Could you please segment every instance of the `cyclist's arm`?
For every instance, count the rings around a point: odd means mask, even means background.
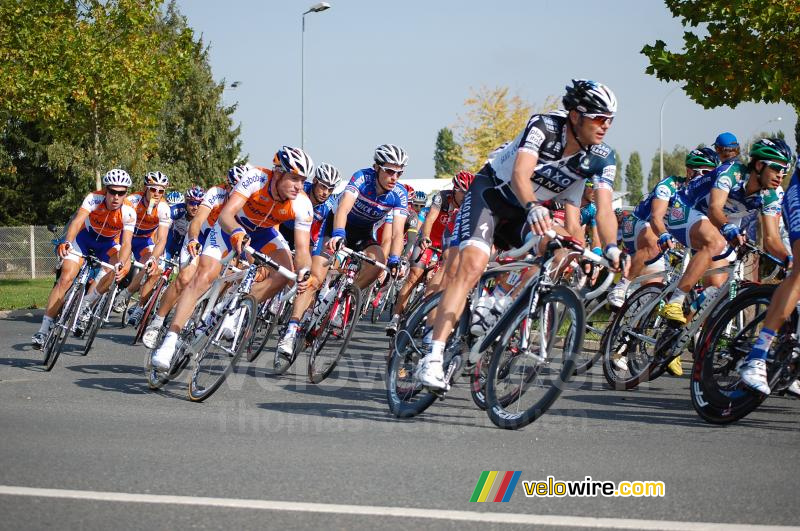
[[[170,226],[168,225],[159,225],[156,232],[156,236],[157,240],[152,253],[152,258],[158,260],[156,259],[160,258],[166,246],[168,238]]]
[[[82,208],[77,211],[69,225],[65,234],[64,240],[70,242],[74,241],[78,233],[84,227],[86,218],[89,216],[90,212]]]
[[[294,231],[294,245],[295,254],[294,258],[295,272],[305,268],[310,270],[312,262],[310,248],[310,231],[299,228],[296,223]]]
[[[720,229],[729,222],[727,216],[724,211],[724,207],[727,201],[728,196],[728,192],[725,190],[717,188],[712,188],[709,199],[708,217],[711,222],[716,228]]]
[[[657,237],[666,232],[667,230],[664,221],[668,206],[668,201],[661,199],[653,198],[651,205],[651,213],[649,222],[652,228],[654,233]]]
[[[355,194],[344,192],[341,197],[334,217],[334,224],[333,229],[344,229],[346,225],[348,215],[353,207],[357,198]]]
[[[600,244],[600,240],[596,224],[592,224],[591,227],[591,242],[592,246],[597,248],[601,247]]]
[[[223,207],[219,217],[219,222],[223,230],[229,234],[231,234],[236,228],[242,228],[240,224],[235,220],[235,216],[244,206],[247,201],[246,197],[238,193],[232,193]]]
[[[779,228],[779,216],[762,215],[760,217],[761,226],[763,229],[763,243],[765,250],[774,256],[783,260],[787,258],[789,254],[780,235]]]
[[[407,216],[401,215],[397,212],[395,212],[393,222],[391,227],[392,241],[391,239],[390,255],[400,256],[403,251],[404,243],[404,234],[405,224]],[[410,235],[408,239],[411,239]]]
[[[518,151],[514,164],[512,172],[511,187],[519,202],[523,207],[532,201],[536,200],[530,181],[538,162],[538,155],[525,151]]]
[[[202,225],[208,218],[212,209],[204,205],[200,205],[197,213],[190,223],[187,232],[187,236],[188,240],[197,240],[199,236]]]
[[[580,224],[580,209],[569,203],[565,203],[565,228],[570,235],[578,241],[583,242],[584,238],[584,231]]]
[[[130,264],[132,247],[131,248],[133,234],[133,230],[123,230],[120,236],[120,240],[119,263],[123,264],[123,268],[127,269]]]
[[[381,240],[380,245],[385,257],[388,257],[390,253],[393,233],[393,224],[384,223],[383,230],[381,234]]]

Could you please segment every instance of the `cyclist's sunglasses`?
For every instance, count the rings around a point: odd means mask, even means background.
[[[164,188],[154,187],[148,187],[148,190],[152,193],[150,194],[155,193],[162,194],[166,191],[165,190]]]
[[[193,206],[200,206],[202,202],[200,201],[187,201],[187,204]]]
[[[404,172],[404,170],[398,170],[382,166],[378,166],[390,176],[395,176],[393,175],[401,176]]]
[[[106,188],[106,190],[109,195],[116,196],[123,196],[127,195],[128,191],[127,189],[121,189],[123,190],[118,189]]]
[[[712,171],[712,169],[706,168],[691,168],[695,176],[702,176],[706,174],[711,171]]]
[[[780,174],[785,173],[787,172],[789,168],[789,164],[784,165],[776,162],[766,161],[764,161],[767,165],[769,168],[774,170],[778,173]]]
[[[590,120],[596,125],[603,125],[606,123],[611,124],[614,119],[614,115],[596,114],[589,114],[585,113],[581,116]]]

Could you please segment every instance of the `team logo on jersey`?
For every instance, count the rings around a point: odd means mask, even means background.
[[[633,219],[630,218],[632,217],[627,217],[624,221],[623,228],[623,232],[626,234],[633,234],[634,228],[634,223]]]
[[[580,167],[583,170],[589,170],[590,163],[590,159],[588,156],[584,155],[581,160]]]
[[[671,222],[683,222],[686,218],[686,212],[682,206],[675,206],[671,208],[669,218]]]

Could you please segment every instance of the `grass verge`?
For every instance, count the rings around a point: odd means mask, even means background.
[[[47,299],[54,282],[54,277],[47,277],[33,280],[29,279],[0,279],[0,310],[6,310],[36,308],[42,308],[46,305]]]

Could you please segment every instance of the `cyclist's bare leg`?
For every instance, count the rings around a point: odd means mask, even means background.
[[[192,278],[190,282],[179,299],[173,320],[170,327],[171,332],[179,333],[191,315],[198,300],[209,288],[215,280],[219,277],[222,267],[221,261],[207,255],[200,255],[196,274]]]
[[[677,287],[682,291],[688,293],[703,274],[714,266],[723,265],[727,262],[723,260],[712,264],[712,258],[721,254],[727,247],[726,243],[719,231],[708,219],[702,219],[691,227],[690,236],[692,245],[697,251],[693,255],[684,274]],[[714,286],[719,286],[725,281],[726,275],[722,274],[717,274],[706,277],[707,281]]]
[[[158,306],[156,313],[157,316],[164,318],[173,307],[178,298],[185,290],[195,273],[197,269],[196,261],[195,260],[182,268],[176,279],[168,286]]]
[[[311,303],[314,299],[319,288],[323,283],[328,270],[328,257],[320,256],[312,256],[311,279],[309,287],[304,293],[298,294],[295,300],[291,315],[291,319],[299,321]]]
[[[636,244],[637,248],[636,252],[631,259],[631,265],[628,277],[631,281],[641,275],[645,266],[645,262],[654,259],[660,252],[658,245],[658,238],[648,224],[638,235]]]
[[[444,254],[445,260],[445,266],[440,269],[441,277],[440,281],[435,287],[435,291],[431,291],[432,294],[442,290],[447,286],[451,285],[456,278],[460,261],[460,253],[457,247],[453,247],[448,249]],[[436,306],[431,312],[428,318],[430,323],[435,323],[436,321],[439,306]]]
[[[259,303],[272,297],[282,290],[285,285],[290,281],[275,271],[270,270],[267,278],[260,282],[255,282],[251,290],[251,293]],[[289,251],[285,249],[275,249],[265,253],[277,263],[288,269],[293,270],[293,264],[292,257]]]
[[[489,261],[489,256],[482,250],[474,246],[467,245],[460,252],[460,257],[456,274],[452,281],[445,287],[435,320],[433,336],[433,340],[445,342],[464,308],[469,291],[475,286]]]
[[[448,279],[449,264],[458,259],[458,249],[451,247],[444,251],[440,259],[441,265],[428,283],[425,293],[425,297],[442,290]],[[455,273],[455,268],[452,272],[453,276]]]
[[[366,263],[362,263],[361,270],[356,280],[356,285],[359,289],[363,290],[376,280],[382,270],[379,268]],[[375,244],[366,248],[363,252],[368,256],[377,261],[386,264],[386,258],[383,251],[379,245]]]
[[[763,326],[772,330],[777,331],[788,318],[791,313],[795,308],[798,300],[800,300],[800,266],[797,262],[793,262],[790,274],[786,279],[782,281],[771,299],[767,314],[764,320]],[[800,252],[800,239],[792,243],[793,256],[800,256],[794,253]]]
[[[61,273],[56,283],[53,287],[49,295],[46,307],[45,316],[55,319],[63,304],[65,294],[72,284],[82,264],[83,258],[78,261],[68,260],[63,260],[61,268]]]

